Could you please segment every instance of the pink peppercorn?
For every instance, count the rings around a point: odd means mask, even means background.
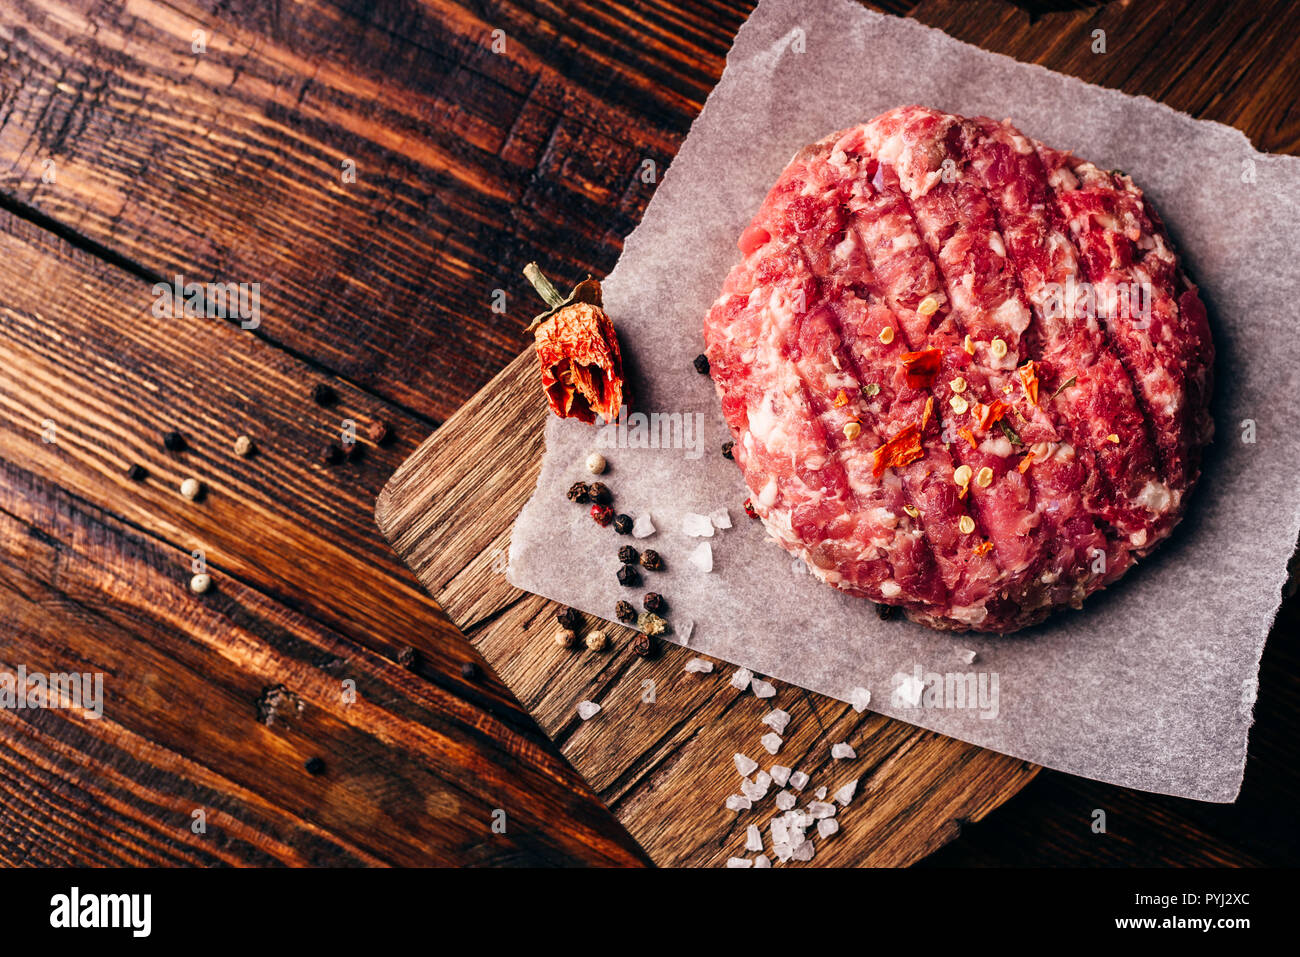
[[[613,519],[614,515],[613,509],[609,505],[594,504],[589,511],[594,521],[600,526],[605,527],[609,525]]]

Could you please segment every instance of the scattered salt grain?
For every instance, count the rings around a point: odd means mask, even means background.
[[[854,687],[850,694],[850,701],[855,712],[860,713],[866,710],[870,703],[871,697],[870,691],[861,687]]]
[[[791,716],[786,712],[781,709],[774,709],[762,718],[762,722],[770,727],[778,734],[783,734]]]
[[[847,806],[852,799],[856,791],[858,783],[858,779],[854,779],[841,787],[836,791],[834,796],[835,800],[843,806]]]
[[[691,551],[687,557],[687,561],[693,566],[703,573],[710,573],[713,568],[713,557],[711,547],[708,542],[701,542],[698,547]]]
[[[797,802],[795,795],[789,791],[785,790],[780,792],[776,795],[775,802],[779,810],[786,811],[791,810]]]
[[[714,527],[718,529],[728,529],[732,528],[732,522],[729,515],[729,512],[724,506],[710,513],[709,517]]]
[[[833,745],[831,751],[831,755],[833,759],[841,759],[856,758],[856,753],[852,747],[846,743],[841,742]]]
[[[654,534],[656,530],[649,513],[642,513],[635,518],[631,532],[634,538],[644,538]]]
[[[754,779],[756,783],[765,788],[769,787],[773,780],[770,774],[766,771],[759,771],[759,772]]]
[[[834,816],[836,812],[834,805],[819,800],[809,804],[807,810],[815,820],[818,820]]]
[[[728,810],[737,811],[752,809],[752,802],[747,798],[738,794],[733,794],[728,797],[725,803]]]
[[[747,828],[746,850],[753,852],[759,852],[763,850],[763,845],[760,829],[755,825],[751,824]]]
[[[793,859],[802,862],[807,862],[813,859],[815,852],[813,844],[809,841],[806,841],[794,848]]]
[[[833,818],[826,818],[818,821],[817,829],[819,837],[825,839],[837,833],[839,829],[839,823]]]
[[[779,751],[782,744],[782,737],[774,732],[770,732],[762,736],[760,742],[770,755],[776,755]]]
[[[766,795],[769,787],[747,778],[742,780],[741,787],[742,794],[751,801],[758,801],[763,799]]]
[[[580,718],[585,721],[591,718],[601,710],[601,706],[595,702],[587,701],[582,701],[577,706],[577,712]]]
[[[787,842],[775,843],[773,847],[773,852],[781,862],[786,862],[790,860],[793,855],[793,850],[792,845]]]
[[[770,831],[774,845],[784,843],[788,843],[788,829],[782,817],[774,817],[770,822]],[[778,802],[781,796],[778,795]]]
[[[896,693],[899,700],[909,707],[917,707],[924,691],[924,683],[914,675],[903,676],[896,689]]]
[[[806,842],[806,837],[801,826],[787,821],[788,831],[788,841],[791,847],[796,849]]]
[[[753,672],[744,668],[739,668],[733,675],[730,681],[731,686],[742,691],[746,690],[750,685],[753,679]]]
[[[682,530],[685,535],[692,537],[712,537],[714,533],[714,526],[709,516],[687,511],[683,516],[682,525]]]
[[[759,854],[754,860],[753,865],[755,869],[770,869],[772,866],[771,860],[764,854]]]
[[[679,621],[675,627],[675,632],[678,638],[683,645],[688,644],[694,629],[695,623],[693,619],[686,618]]]
[[[747,777],[758,768],[758,763],[742,753],[736,753],[733,757],[734,762],[737,769],[742,776]]]
[[[824,800],[827,794],[827,787],[823,786],[817,789],[814,796],[819,801]]]
[[[802,791],[809,781],[809,777],[805,772],[799,771],[793,771],[789,779],[789,784],[795,791]]]
[[[974,650],[964,649],[959,649],[957,652],[957,656],[964,664],[973,664],[977,657],[977,654]]]
[[[779,765],[774,765],[771,769],[771,775],[774,782],[780,787],[785,787],[790,777],[791,769],[787,767]]]
[[[774,685],[766,681],[755,679],[751,685],[756,697],[763,699],[772,697],[777,693]]]
[[[745,858],[729,857],[726,863],[726,868],[753,868],[753,862]]]
[[[713,663],[701,658],[692,658],[685,665],[684,670],[688,673],[698,673],[703,674],[713,672]]]

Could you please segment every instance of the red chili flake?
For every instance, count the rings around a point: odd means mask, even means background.
[[[993,543],[990,541],[984,541],[972,548],[973,553],[978,556],[983,556],[993,549]]]
[[[1024,456],[1024,457],[1017,466],[1017,471],[1023,475],[1032,465],[1034,458],[1034,456],[1032,452]]]
[[[609,526],[613,519],[614,515],[613,509],[607,505],[593,504],[590,510],[591,516],[596,523],[603,527]]]
[[[921,458],[923,454],[921,443],[921,430],[915,425],[907,425],[888,441],[873,451],[873,475],[879,479],[889,467],[902,467]]]
[[[1018,371],[1028,398],[1033,405],[1038,406],[1038,394],[1039,382],[1037,376],[1037,371],[1033,360],[1029,360]]]
[[[958,430],[958,435],[965,439],[973,449],[977,447],[977,443],[973,434],[969,428],[963,428]]]
[[[551,309],[535,318],[531,326],[542,374],[542,381],[551,411],[561,418],[573,417],[590,424],[598,414],[606,422],[615,421],[624,402],[623,372],[619,345],[614,327],[602,308],[600,284],[589,278],[578,284],[567,298],[563,298],[533,262],[523,271]]]
[[[905,371],[908,386],[919,389],[930,387],[940,368],[941,350],[936,348],[912,352],[906,352],[901,355],[900,359]]]
[[[748,498],[744,501],[743,506],[744,510],[751,519],[758,519],[759,517],[752,504],[751,499]]]
[[[839,408],[847,405],[849,400],[847,395],[844,390],[840,390],[833,402],[834,407]]]
[[[988,405],[980,407],[979,422],[981,429],[986,431],[1005,416],[1010,407],[1000,399],[996,399]]]
[[[923,433],[933,413],[934,401],[934,396],[928,397],[924,407],[920,425],[920,429]]]

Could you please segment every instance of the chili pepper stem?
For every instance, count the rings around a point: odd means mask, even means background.
[[[543,300],[552,308],[557,308],[563,306],[566,300],[543,273],[536,262],[531,262],[524,267],[523,273]]]

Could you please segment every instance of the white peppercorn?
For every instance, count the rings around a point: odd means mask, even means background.
[[[196,479],[191,477],[184,479],[180,486],[180,493],[187,499],[192,501],[197,499],[202,491],[202,484]]]
[[[586,635],[585,642],[587,648],[592,651],[600,651],[605,649],[607,645],[607,638],[605,632],[600,630],[593,630]]]
[[[200,573],[193,576],[190,581],[189,586],[192,592],[196,594],[204,594],[211,588],[211,576],[205,573]]]
[[[602,474],[606,468],[606,459],[599,453],[592,452],[586,460],[586,467],[592,474]]]

